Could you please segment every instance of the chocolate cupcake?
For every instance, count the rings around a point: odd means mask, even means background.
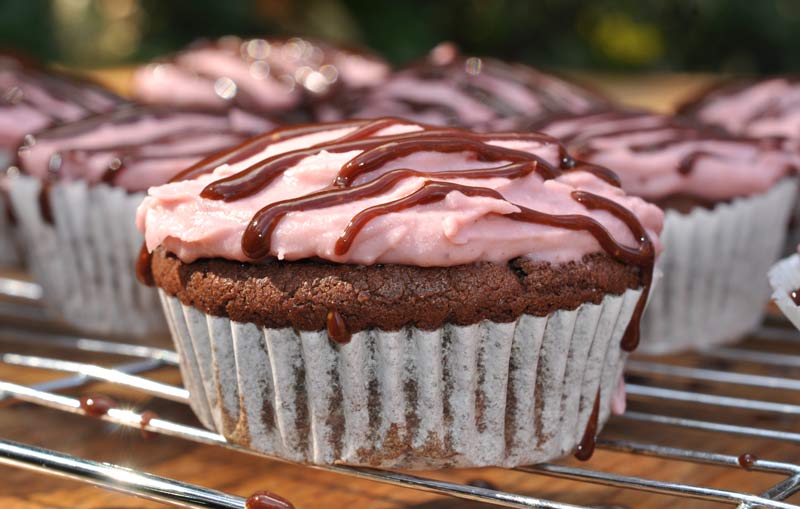
[[[434,49],[426,59],[394,72],[385,83],[361,92],[340,95],[317,106],[318,119],[327,121],[351,118],[371,118],[385,116],[395,116],[435,125],[463,127],[483,131],[492,131],[517,128],[520,120],[533,120],[563,113],[581,113],[609,108],[609,101],[598,93],[550,74],[545,73],[524,65],[503,62],[495,59],[461,55],[453,44],[445,43]]]
[[[779,256],[797,187],[795,174],[799,160],[785,140],[736,136],[717,129],[679,121],[672,117],[640,112],[607,112],[595,114],[559,118],[537,125],[540,129],[563,140],[576,157],[614,168],[627,192],[644,198],[666,209],[664,230],[661,237],[665,250],[659,264],[665,277],[656,287],[643,321],[643,350],[649,352],[669,352],[691,348],[699,349],[739,338],[757,326],[761,319],[768,291],[764,275]]]
[[[14,152],[25,134],[66,122],[77,120],[93,114],[109,111],[124,102],[121,98],[94,84],[82,81],[51,71],[46,71],[31,60],[0,52],[0,266],[12,266],[18,264],[18,242],[14,218],[8,204],[6,174],[8,166],[13,159]]]
[[[128,336],[141,336],[167,331],[155,292],[136,283],[133,270],[143,240],[134,223],[135,210],[148,187],[165,183],[181,170],[196,163],[207,154],[239,143],[254,133],[271,127],[268,121],[238,112],[212,113],[130,105],[110,113],[98,115],[29,135],[20,149],[18,165],[21,175],[10,180],[10,196],[23,239],[26,260],[35,278],[43,287],[46,306],[51,314],[82,330]]]
[[[294,120],[305,120],[309,104],[327,97],[332,93],[353,90],[376,85],[384,80],[389,72],[388,64],[378,57],[368,53],[295,37],[287,39],[246,39],[230,36],[213,41],[198,41],[182,51],[161,62],[152,63],[137,70],[134,76],[132,87],[135,98],[144,103],[222,110],[234,107],[270,115],[283,115]]]
[[[638,322],[649,287],[662,219],[660,209],[623,193],[611,171],[573,161],[551,137],[535,133],[482,134],[385,118],[287,128],[260,136],[181,174],[183,180],[150,189],[136,219],[152,255],[148,274],[160,291],[193,408],[204,425],[249,448],[295,461],[322,464],[341,463],[398,468],[420,468],[531,464],[576,451],[588,458],[596,431],[606,421],[627,354],[638,342]]]

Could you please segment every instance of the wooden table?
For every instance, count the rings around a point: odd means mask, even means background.
[[[0,436],[96,460],[114,463],[244,496],[263,488],[283,495],[301,509],[319,508],[410,509],[471,509],[488,506],[385,485],[255,457],[165,437],[145,439],[139,433],[88,418],[14,402],[5,402],[0,410]],[[424,472],[425,476],[463,483],[477,480],[489,482],[503,490],[554,500],[602,507],[669,508],[722,507],[716,504],[646,494],[507,470],[489,468],[455,471]],[[0,509],[163,507],[157,504],[79,484],[9,467],[0,467]],[[758,493],[779,480],[775,476],[733,469],[662,460],[599,450],[585,468]],[[800,449],[796,446],[775,447],[775,442],[722,436],[699,432],[675,432],[673,428],[636,424],[614,418],[603,435],[738,455],[747,451],[765,459],[800,462]],[[709,81],[708,77],[671,75],[632,78],[607,76],[594,77],[595,84],[632,104],[669,110],[674,101],[684,97]],[[67,394],[102,393],[115,396],[137,409],[151,409],[163,417],[196,425],[197,421],[185,406],[135,394],[104,384],[94,384],[90,389],[72,390]],[[713,420],[746,423],[800,432],[800,420],[709,409],[691,414]],[[28,385],[61,377],[65,374],[0,364],[0,379]],[[0,351],[64,357],[64,352],[6,342],[0,332]],[[101,72],[97,77],[122,90],[129,70]],[[111,366],[120,359],[104,355],[71,354],[67,357]],[[759,342],[757,348],[800,353],[800,346]],[[175,384],[180,382],[176,369],[161,369],[153,378]],[[664,404],[657,410],[676,415],[689,414],[681,406]],[[689,365],[698,363],[696,358],[684,356],[668,360]],[[781,370],[772,374],[800,378],[800,370]],[[742,388],[735,395],[761,397],[761,392]],[[710,388],[696,383],[682,386],[699,392]],[[797,395],[784,392],[782,400],[800,402]],[[637,410],[646,406],[635,400],[629,406]],[[571,457],[562,463],[578,465]],[[724,369],[735,369],[735,365],[718,365]]]

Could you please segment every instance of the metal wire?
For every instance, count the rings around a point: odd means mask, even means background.
[[[185,389],[152,381],[135,375],[177,363],[176,353],[162,349],[122,344],[59,333],[44,334],[13,327],[0,327],[0,337],[5,341],[43,344],[52,347],[133,357],[139,360],[110,368],[61,359],[5,353],[0,358],[4,363],[68,372],[74,376],[30,387],[0,380],[0,399],[9,397],[66,412],[83,415],[79,400],[54,392],[100,380],[185,404],[190,396]],[[0,441],[0,462],[89,483],[183,507],[243,507],[244,499],[211,490],[108,465],[100,464],[23,444]],[[546,464],[517,468],[521,471],[645,492],[723,503],[743,509],[756,508],[800,508],[783,500],[800,490],[800,465],[758,459],[751,470],[782,476],[779,482],[758,494],[754,494],[600,471],[557,464]],[[800,414],[800,405],[677,390],[655,385],[656,381],[679,379],[709,382],[715,387],[742,386],[795,391],[800,388],[800,380],[671,365],[654,362],[631,361],[630,373],[638,375],[637,383],[627,385],[633,399],[680,402],[794,416]],[[316,469],[407,488],[513,508],[566,509],[590,509],[585,507],[390,471],[346,466],[310,466]],[[636,410],[628,412],[620,419],[688,429],[761,438],[780,442],[800,444],[800,433],[656,414]],[[121,407],[112,409],[102,419],[122,426],[137,428],[199,443],[262,456],[227,441],[219,434],[155,417],[143,425],[141,413]],[[600,438],[597,447],[620,453],[741,469],[735,456],[668,447],[654,444]],[[742,362],[800,368],[800,356],[766,353],[728,346],[703,355]],[[769,336],[783,342],[797,341],[798,334],[771,329]]]

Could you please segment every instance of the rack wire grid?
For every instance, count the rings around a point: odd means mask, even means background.
[[[718,348],[688,356],[651,358],[633,357],[626,372],[629,409],[624,415],[614,417],[597,441],[598,449],[628,455],[631,463],[647,457],[719,467],[772,475],[771,482],[755,494],[661,478],[652,469],[640,475],[628,475],[593,468],[593,462],[578,464],[571,460],[520,467],[516,471],[603,486],[610,490],[626,490],[705,501],[712,506],[751,508],[800,508],[787,500],[800,490],[800,464],[703,450],[703,445],[744,438],[743,444],[764,440],[772,452],[791,457],[785,450],[800,443],[800,377],[800,351],[800,333],[774,318],[743,344]],[[142,376],[158,369],[177,369],[177,353],[164,349],[70,335],[47,323],[37,303],[42,293],[37,285],[12,277],[0,278],[0,341],[5,349],[39,347],[71,356],[80,351],[127,357],[129,362],[107,367],[58,357],[44,357],[2,351],[1,363],[68,373],[61,378],[31,386],[0,379],[0,401],[23,402],[83,416],[80,400],[62,393],[100,381],[112,383],[131,393],[144,393],[181,405],[188,404],[189,391]],[[0,438],[0,463],[69,479],[181,507],[227,509],[246,507],[246,499],[215,490]],[[578,509],[621,507],[579,505],[503,491],[482,483],[460,484],[407,473],[341,465],[307,467],[386,484],[505,508]],[[193,426],[114,407],[98,418],[122,427],[129,427],[254,455],[259,455],[227,441],[221,435]],[[699,447],[684,448],[662,443],[689,433],[700,433]],[[659,429],[640,439],[643,429]]]

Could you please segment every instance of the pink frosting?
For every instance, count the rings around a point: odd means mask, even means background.
[[[177,54],[168,62],[151,64],[137,70],[133,79],[133,94],[140,100],[148,103],[223,109],[235,104],[247,109],[264,112],[283,112],[299,106],[305,94],[316,96],[325,94],[335,85],[356,88],[375,85],[381,82],[389,72],[388,64],[375,57],[297,38],[282,40],[250,39],[243,40],[235,37],[226,37],[214,42],[198,43]]]
[[[116,169],[112,181],[114,185],[132,191],[146,190],[149,186],[163,184],[179,172],[209,154],[242,142],[248,135],[275,127],[268,120],[233,110],[230,114],[175,110],[140,106],[124,108],[109,114],[103,114],[40,132],[28,137],[25,144],[19,151],[19,161],[22,171],[41,179],[52,178],[70,180],[81,179],[94,184],[108,177],[109,168]]]
[[[607,112],[558,118],[536,127],[564,141],[576,157],[611,168],[618,174],[627,192],[650,199],[657,199],[677,194],[684,194],[714,201],[718,201],[765,192],[778,181],[800,166],[799,154],[784,143],[777,140],[762,140],[734,136],[710,129],[680,124],[671,117],[646,113]]]
[[[704,122],[721,126],[734,133],[757,137],[780,136],[796,140],[800,138],[800,80],[786,78],[774,78],[746,85],[731,85],[712,92],[695,103],[685,107],[699,119]]]
[[[608,198],[630,210],[639,219],[657,248],[663,217],[661,210],[585,171],[573,171],[546,181],[536,172],[515,180],[499,177],[480,179],[442,179],[450,182],[494,189],[505,198],[470,197],[460,192],[450,192],[443,201],[420,205],[375,218],[362,229],[345,255],[334,253],[334,244],[353,216],[369,207],[399,199],[419,189],[426,179],[419,177],[406,178],[381,195],[319,209],[288,213],[277,225],[271,237],[271,253],[279,259],[292,260],[316,257],[336,262],[362,264],[391,263],[424,266],[448,266],[484,261],[502,263],[519,256],[558,263],[581,259],[585,254],[603,251],[593,236],[586,232],[515,221],[502,216],[519,211],[519,205],[551,214],[573,214],[587,216],[602,224],[618,242],[635,247],[636,243],[627,225],[604,210],[589,210],[572,198],[571,193],[580,189]],[[236,173],[265,158],[337,139],[356,128],[344,127],[289,139],[272,145],[246,160],[232,165],[222,164],[212,174],[151,188],[136,217],[150,251],[161,245],[187,263],[199,258],[212,257],[249,261],[242,249],[242,235],[255,213],[267,204],[305,195],[328,187],[342,166],[362,152],[358,150],[336,153],[322,150],[299,161],[265,188],[251,196],[227,202],[201,198],[200,193],[207,184]],[[474,153],[418,152],[392,161],[355,181],[358,185],[395,168],[409,168],[430,172],[497,167],[506,163],[477,161]],[[496,140],[487,143],[529,152],[555,165],[559,160],[558,144],[546,141]],[[405,124],[378,131],[375,137],[420,130],[419,125]]]
[[[451,125],[491,131],[514,129],[523,118],[529,120],[559,112],[579,113],[595,110],[606,105],[607,101],[599,95],[559,78],[520,64],[509,64],[489,58],[459,56],[457,48],[445,44],[435,47],[426,60],[395,72],[382,86],[370,89],[366,94],[351,100],[352,105],[337,108],[336,104],[323,104],[317,109],[322,120],[336,120],[342,118],[372,118],[386,116],[395,116],[435,125]]]
[[[56,124],[77,120],[95,113],[109,111],[123,102],[122,99],[93,84],[86,83],[57,74],[51,74],[37,68],[29,66],[14,58],[0,54],[0,147],[11,150],[15,149],[25,135]]]

